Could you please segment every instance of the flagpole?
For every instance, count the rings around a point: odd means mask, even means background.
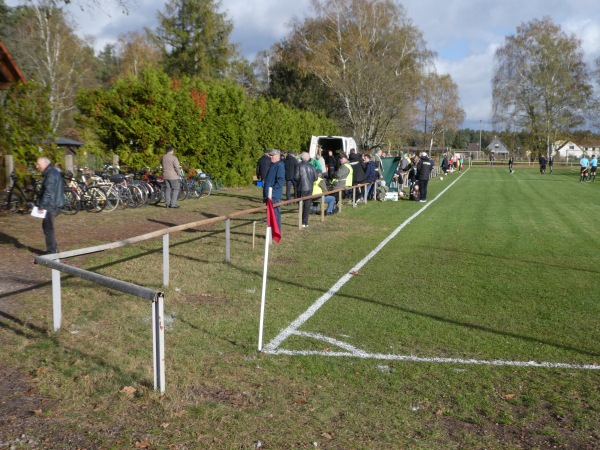
[[[264,312],[265,308],[266,287],[267,279],[269,248],[271,239],[271,235],[272,231],[270,226],[267,226],[266,230],[265,249],[262,286],[261,301],[260,313],[259,326],[258,347],[258,351],[262,352],[263,336]],[[268,191],[268,199],[271,199],[272,195],[272,188],[270,187]]]

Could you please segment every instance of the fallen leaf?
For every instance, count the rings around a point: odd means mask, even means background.
[[[38,415],[42,414],[42,409],[35,409],[37,410],[32,410],[32,413],[36,415]]]
[[[120,392],[126,395],[131,396],[136,392],[136,389],[134,387],[130,386],[126,386],[122,388]]]
[[[328,439],[332,439],[332,435],[326,432],[325,432],[321,434],[321,437]]]
[[[511,399],[515,397],[517,395],[513,393],[509,394],[506,394],[501,396],[501,398],[506,399]]]
[[[144,441],[139,441],[135,443],[135,447],[138,448],[149,448],[150,446],[150,442],[146,440]]]
[[[166,428],[169,427],[170,424],[168,423],[163,423],[160,425],[162,428]]]
[[[325,349],[324,347],[322,351],[325,352],[329,352],[330,348],[326,347]]]
[[[444,413],[442,409],[438,409],[435,413],[437,415],[443,415]]]
[[[353,271],[351,272],[350,273],[350,274],[355,275],[359,275],[361,274],[357,271]]]

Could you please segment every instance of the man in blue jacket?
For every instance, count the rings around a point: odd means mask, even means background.
[[[36,169],[43,173],[43,178],[40,193],[38,207],[40,213],[47,212],[42,222],[42,227],[45,238],[47,254],[51,254],[58,253],[58,246],[55,237],[55,220],[61,209],[65,204],[64,185],[61,172],[53,165],[47,157],[41,157],[37,159]]]
[[[271,160],[271,165],[269,168],[263,183],[263,193],[264,203],[267,199],[269,194],[269,188],[272,188],[271,198],[274,205],[282,201],[283,193],[283,188],[286,184],[286,177],[285,166],[281,158],[281,152],[276,149],[272,149],[268,154]],[[281,222],[281,216],[280,207],[274,207],[274,210],[280,232],[282,231]]]

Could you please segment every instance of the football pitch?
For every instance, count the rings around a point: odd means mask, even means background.
[[[265,350],[269,354],[362,358],[391,361],[518,366],[524,367],[599,370],[599,321],[600,303],[595,292],[599,267],[597,221],[600,210],[599,183],[578,183],[577,172],[566,169],[542,176],[533,169],[518,170],[511,175],[504,167],[470,169],[442,180],[432,178],[428,203],[410,203],[414,208],[392,217],[402,222],[365,256],[267,344]],[[381,223],[390,219],[382,212]]]

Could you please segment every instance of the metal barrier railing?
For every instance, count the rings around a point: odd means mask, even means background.
[[[55,332],[60,331],[62,320],[62,297],[60,276],[61,272],[90,281],[99,285],[141,298],[152,302],[153,355],[154,383],[154,389],[163,393],[165,389],[164,315],[164,292],[120,280],[72,266],[59,260],[113,249],[163,236],[163,286],[169,286],[169,234],[223,221],[225,221],[225,262],[230,263],[230,219],[265,211],[266,205],[254,208],[171,227],[122,240],[106,244],[47,255],[42,255],[35,257],[35,263],[52,269],[53,327]],[[321,221],[324,222],[324,212],[325,202],[323,198],[328,195],[338,194],[339,211],[342,211],[342,193],[352,189],[352,203],[356,205],[356,189],[374,183],[366,183],[358,185],[336,189],[320,194],[287,200],[278,203],[273,206],[283,206],[299,202],[299,227],[301,227],[302,205],[304,200],[321,198]],[[367,200],[365,195],[365,204]]]

